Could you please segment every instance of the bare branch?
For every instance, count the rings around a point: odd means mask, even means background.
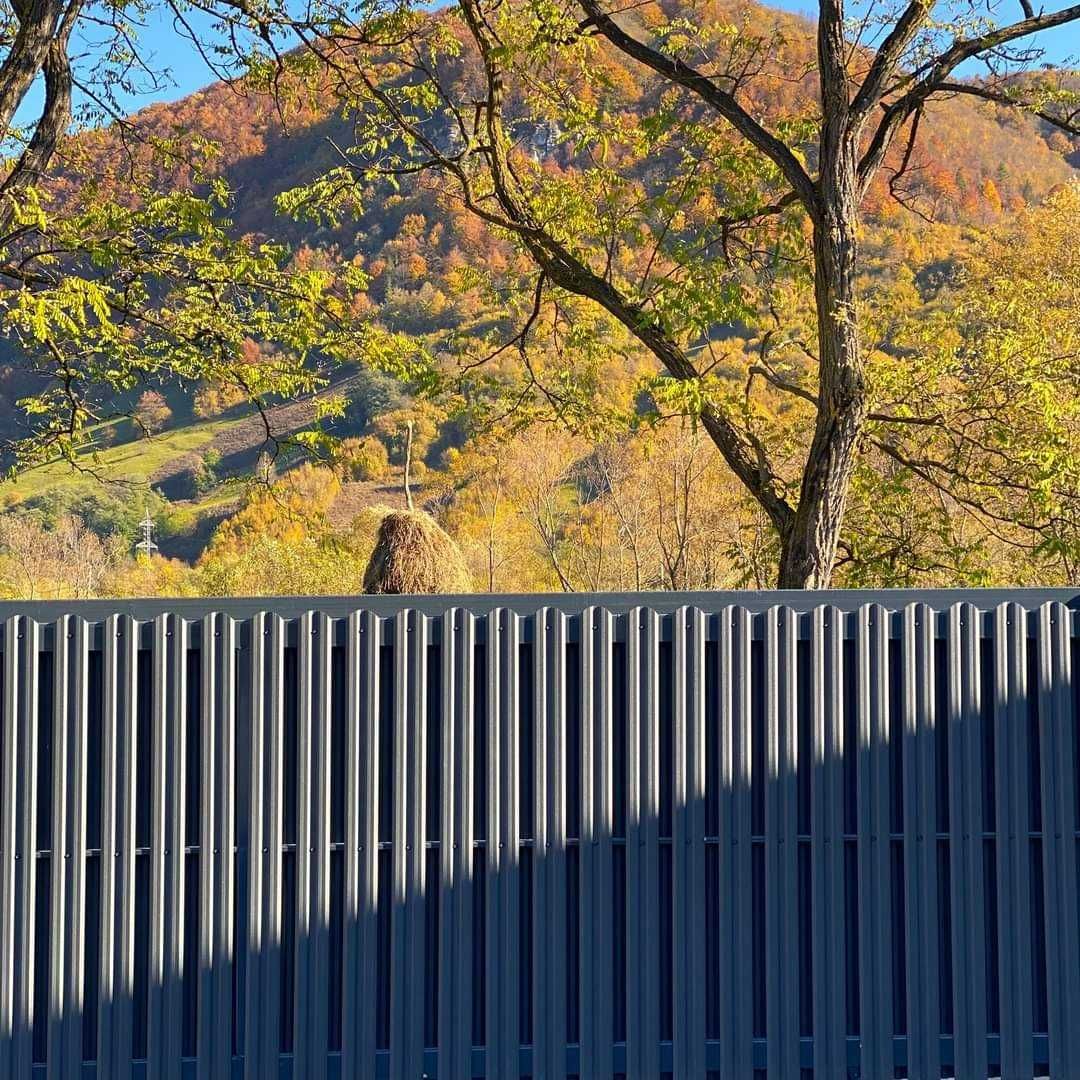
[[[1036,105],[1031,99],[976,83],[941,82],[936,92],[974,96],[993,103],[1015,107],[1027,110],[1043,121],[1073,136],[1080,136],[1080,107],[1065,116],[1057,116]]]

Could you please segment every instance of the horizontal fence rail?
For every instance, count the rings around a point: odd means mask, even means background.
[[[634,596],[0,604],[0,1079],[466,1078],[797,1078],[1080,1077],[1080,593],[1023,590],[1010,593],[646,594]]]

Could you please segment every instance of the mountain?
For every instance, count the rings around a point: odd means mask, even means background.
[[[284,116],[266,96],[246,90],[243,84],[216,83],[175,103],[152,105],[131,117],[134,131],[163,140],[188,132],[217,146],[217,157],[210,170],[226,177],[236,194],[235,219],[237,230],[274,236],[295,245],[338,246],[342,253],[376,261],[399,239],[405,218],[417,211],[442,219],[444,212],[406,194],[371,205],[359,221],[333,231],[284,220],[273,209],[278,193],[303,184],[340,162],[337,148],[351,145],[349,125],[335,112],[332,96],[303,90],[288,102]],[[1076,175],[1080,164],[1080,139],[1074,141],[1030,115],[965,96],[934,102],[924,119],[906,187],[938,221],[986,226],[1003,212],[1040,200],[1050,189]],[[784,68],[797,71],[810,67],[814,27],[806,18],[756,5],[718,0],[694,0],[694,19],[740,23],[762,38],[774,32],[783,40]],[[132,164],[147,168],[151,151],[115,127],[81,134],[77,154],[107,185],[123,191]],[[748,90],[750,107],[759,114],[792,113],[816,91],[812,76],[769,78],[765,72]],[[617,87],[620,107],[647,111],[656,88],[626,57],[616,53],[605,58],[610,82]],[[534,131],[529,141],[537,153],[571,167],[571,152],[548,132]],[[153,166],[162,181],[181,186],[191,184],[192,170],[180,162],[169,167]],[[866,206],[869,217],[891,216],[884,180]],[[461,236],[462,223],[450,220],[443,234],[442,252],[470,239]],[[451,75],[451,82],[467,86],[472,75],[464,60]],[[683,13],[686,6],[663,0],[668,17]]]
[[[300,94],[283,118],[269,99],[238,86],[216,83],[176,103],[152,105],[131,117],[130,125],[140,136],[163,140],[185,132],[218,147],[207,171],[223,176],[235,194],[234,226],[240,233],[271,237],[288,243],[302,262],[344,257],[362,262],[372,281],[365,301],[386,325],[437,344],[449,335],[467,333],[491,316],[450,285],[458,269],[479,263],[496,268],[515,258],[507,243],[492,238],[471,216],[410,190],[378,192],[357,219],[332,229],[294,221],[276,214],[274,200],[281,192],[308,182],[340,161],[335,147],[351,145],[350,131],[328,94]],[[886,176],[869,195],[865,211],[869,229],[880,234],[926,229],[925,216],[947,225],[945,236],[929,244],[935,266],[948,260],[948,246],[966,227],[988,228],[1078,174],[1080,147],[1028,114],[961,96],[934,104],[921,126],[921,141],[905,180],[906,200],[919,206],[919,215],[901,208],[889,195]],[[149,482],[171,503],[221,507],[200,487],[208,454],[219,479],[250,473],[260,449],[261,426],[235,406],[208,411],[196,408],[195,387],[166,388],[171,418],[160,438],[170,448],[163,454],[138,455],[156,466],[138,469],[138,479]],[[131,167],[155,170],[164,184],[192,185],[193,169],[179,161],[165,166],[155,161],[147,144],[116,127],[82,133],[67,150],[68,159],[92,170],[109,193],[123,195]],[[694,7],[695,18],[739,20],[761,32],[782,34],[790,71],[807,70],[813,47],[813,26],[801,17],[754,5],[701,0]],[[751,106],[763,115],[794,111],[815,92],[812,77],[762,79]],[[16,403],[34,383],[10,351],[0,366],[0,436],[10,435],[20,414]],[[657,89],[625,57],[608,56],[610,80],[618,86],[623,109],[647,110]],[[392,400],[395,389],[375,379],[356,386],[356,372],[345,372],[357,408],[342,430],[363,431],[376,409],[372,402]],[[82,476],[69,482],[49,465],[9,489],[7,499],[42,498],[50,489],[84,485]],[[106,467],[129,468],[134,431],[121,423],[101,432]],[[548,131],[533,129],[524,135],[534,153],[565,169],[577,167],[570,149]],[[312,405],[282,406],[284,426],[307,419]],[[72,181],[61,174],[55,189],[63,199]],[[453,77],[467,81],[471,73],[464,63]],[[664,0],[670,16],[676,5]]]

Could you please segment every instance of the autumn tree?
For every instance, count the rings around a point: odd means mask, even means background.
[[[715,455],[701,453],[705,433],[686,419],[595,444],[550,430],[528,431],[493,442],[481,440],[455,455],[449,471],[458,492],[445,514],[444,524],[466,556],[477,584],[492,592],[549,589],[568,591],[717,589],[764,585],[775,556],[762,514]]]
[[[576,560],[585,553],[574,527],[581,519],[583,510],[572,486],[573,470],[585,447],[571,436],[547,430],[512,439],[478,439],[450,456],[449,475],[455,491],[443,522],[465,555],[477,586],[488,592],[571,591],[587,586]]]
[[[269,484],[254,482],[242,507],[219,525],[196,565],[197,584],[204,595],[336,594],[362,591],[363,574],[374,543],[374,528],[369,520],[356,529],[334,532],[327,515],[340,491],[340,482],[331,470],[305,463]]]
[[[1075,584],[1080,578],[1080,320],[1080,256],[1075,225],[1080,218],[1080,185],[1074,182],[1051,194],[1042,206],[1024,212],[1007,228],[981,239],[963,262],[957,283],[936,307],[904,322],[888,355],[880,355],[872,368],[872,392],[890,414],[904,414],[921,422],[893,425],[870,418],[866,430],[866,449],[853,487],[858,519],[852,523],[844,556],[845,580],[855,584],[972,583]]]
[[[22,403],[27,415],[19,436],[0,445],[7,466],[59,456],[76,463],[94,423],[130,415],[139,385],[180,380],[235,388],[251,406],[261,409],[268,399],[311,391],[320,381],[308,358],[357,353],[356,327],[344,335],[338,331],[357,277],[338,278],[321,268],[293,266],[282,245],[235,237],[227,215],[232,193],[204,168],[213,151],[196,137],[147,135],[123,116],[130,97],[160,88],[168,77],[137,38],[140,21],[156,14],[175,21],[179,48],[191,13],[169,3],[132,4],[87,0],[43,0],[39,3],[4,3],[0,56],[0,133],[5,155],[0,164],[0,335],[36,388]],[[128,159],[122,182],[109,185],[74,134],[75,116],[79,127],[108,126]],[[278,344],[290,358],[276,363],[253,363],[249,354],[252,340]],[[162,179],[182,163],[190,182],[181,186]]]
[[[309,536],[320,537],[328,530],[327,513],[340,491],[340,482],[331,470],[305,463],[268,486],[254,482],[243,506],[219,525],[204,554],[205,559],[243,551],[261,538],[269,537],[286,542],[293,542]]]
[[[64,514],[47,528],[35,514],[8,514],[0,517],[0,593],[5,597],[30,600],[65,598],[86,599],[97,595],[107,577],[122,561],[126,553],[126,543],[116,534],[103,539],[92,531],[78,518]]]
[[[334,469],[343,479],[364,482],[378,481],[386,478],[390,469],[389,456],[384,443],[373,435],[359,437],[350,437],[342,439],[334,449],[333,456]]]
[[[205,419],[214,418],[237,406],[244,404],[246,400],[244,393],[239,387],[219,384],[206,384],[197,390],[193,398],[193,410],[196,416]]]
[[[933,424],[934,416],[894,416],[880,411],[871,395],[860,279],[860,212],[869,191],[884,182],[900,196],[928,110],[940,99],[962,94],[1034,112],[1044,123],[1072,133],[1078,126],[1077,99],[1046,69],[1027,75],[1039,54],[1031,39],[1080,20],[1080,5],[1037,12],[1024,0],[1012,19],[963,4],[877,2],[846,11],[843,0],[820,0],[810,48],[802,49],[790,24],[755,29],[739,10],[715,4],[625,3],[620,0],[459,0],[448,13],[390,0],[385,4],[331,4],[325,21],[299,21],[283,8],[237,18],[269,42],[304,43],[295,65],[316,63],[356,122],[355,145],[327,177],[284,203],[292,210],[338,216],[368,196],[371,183],[416,181],[512,240],[533,267],[531,311],[513,342],[526,362],[527,337],[545,325],[544,309],[577,295],[596,305],[653,357],[665,379],[656,387],[661,409],[697,417],[733,473],[767,515],[778,538],[777,581],[783,587],[827,586],[843,541],[849,488],[867,441],[867,424]],[[810,401],[813,412],[793,469],[774,455],[768,410],[743,386],[750,383]],[[717,364],[714,346],[725,325],[754,324],[763,349],[738,372]],[[811,337],[781,320],[773,290],[801,279],[808,283],[812,302]],[[631,61],[643,85],[644,112],[627,108],[611,56]],[[276,43],[248,61],[271,87],[288,59]]]
[[[164,396],[159,392],[151,390],[146,390],[138,398],[132,417],[143,435],[151,435],[159,431],[168,423],[172,416],[172,412]]]

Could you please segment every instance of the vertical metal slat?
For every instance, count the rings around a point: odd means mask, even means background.
[[[533,924],[534,986],[534,1080],[564,1080],[566,1073],[566,965],[567,961],[566,872],[567,819],[566,814],[566,670],[567,618],[561,611],[542,607],[535,616],[535,677],[536,845]]]
[[[1026,702],[1026,613],[1018,605],[1002,604],[995,611],[995,765],[997,858],[999,984],[1001,1007],[1001,1075],[1004,1080],[1016,1080],[1033,1075],[1032,1021],[1032,953],[1024,929],[1030,926],[1030,826],[1028,781],[1029,767]]]
[[[329,1038],[331,881],[331,795],[332,711],[331,690],[334,623],[323,613],[316,619],[313,664],[315,669],[313,731],[312,836],[313,848],[311,915],[313,940],[310,983],[315,990],[310,1016],[310,1076],[315,1080],[324,1080],[327,1075]]]
[[[472,660],[475,648],[475,616],[465,608],[448,609],[442,619],[442,802],[440,855],[439,1050],[439,1076],[451,1080],[470,1080],[472,1073],[472,1026],[473,990],[472,980],[473,892],[473,725],[474,713]]]
[[[280,726],[275,727],[274,710],[281,696],[272,683],[268,686],[267,668],[275,652],[270,641],[271,626],[276,617],[267,612],[257,612],[250,624],[251,695],[248,830],[248,914],[246,955],[244,1073],[246,1080],[254,1080],[273,1069],[275,1062],[264,1052],[266,1030],[278,1026],[278,998],[270,998],[267,985],[271,966],[278,958],[279,941],[271,939],[269,923],[274,904],[270,901],[271,824],[275,811],[280,811],[280,792],[275,792],[270,777],[274,757],[275,734],[280,735]]]
[[[613,1010],[611,907],[613,900],[612,832],[613,828],[612,785],[611,650],[613,628],[610,613],[590,606],[581,617],[581,764],[582,788],[580,856],[582,1014],[581,1019],[581,1072],[588,1075],[608,1075],[612,1072]]]
[[[50,1079],[74,1075],[81,1069],[85,953],[86,777],[89,629],[84,618],[65,614],[55,624],[54,664],[55,668],[53,764],[52,872],[50,1013],[48,1029],[48,1071]]]
[[[4,1078],[13,1076],[15,1047],[18,1032],[15,983],[16,953],[18,937],[16,919],[17,874],[20,868],[16,856],[19,832],[17,818],[20,794],[18,790],[20,729],[19,697],[20,659],[17,643],[22,633],[21,616],[10,616],[4,623],[4,674],[0,769],[0,916],[0,1064]]]
[[[627,827],[626,850],[627,938],[627,1080],[649,1080],[659,1074],[659,978],[656,925],[658,920],[659,876],[659,732],[657,676],[659,661],[659,618],[654,610],[638,606],[629,612],[627,628]]]
[[[316,631],[314,614],[310,610],[301,616],[297,625],[297,681],[298,685],[296,791],[295,915],[293,1021],[294,1042],[293,1067],[298,1080],[311,1080],[318,1052],[315,1045],[318,1040],[314,1019],[318,1007],[314,999],[316,993],[323,997],[312,982],[314,941],[313,909],[314,895],[318,888],[314,880],[315,827],[313,823],[314,805],[318,797],[315,790],[315,729],[317,725],[313,662],[313,637]]]
[[[914,1080],[929,1080],[940,1075],[940,1013],[938,971],[937,834],[936,799],[936,749],[934,687],[934,615],[922,604],[911,604],[904,611],[902,658],[904,676],[902,700],[903,716],[904,847],[908,1005],[908,1051],[909,1073]]]
[[[859,609],[857,622],[858,738],[857,811],[858,818],[859,904],[859,978],[861,993],[861,1073],[866,1076],[891,1076],[894,1070],[893,1037],[893,970],[889,734],[890,726],[889,615],[880,605],[866,605]]]
[[[1044,882],[1047,952],[1047,996],[1050,1076],[1066,1076],[1080,1074],[1080,1027],[1075,1020],[1080,1011],[1080,933],[1077,916],[1076,813],[1076,747],[1071,660],[1070,611],[1061,603],[1047,603],[1040,608],[1038,631],[1039,673],[1039,724],[1041,756]]]
[[[295,1039],[294,1066],[298,1079],[315,1080],[326,1076],[328,1043],[329,928],[330,906],[330,680],[332,625],[328,617],[308,612],[301,617],[298,630],[298,665],[300,697],[297,790],[298,797],[296,951],[294,1010]]]
[[[199,949],[197,1036],[197,1069],[200,1076],[209,1079],[219,1072],[214,1045],[219,1042],[220,1019],[214,998],[215,981],[214,974],[216,936],[214,932],[215,906],[220,902],[215,875],[215,845],[220,842],[215,821],[217,803],[215,791],[217,756],[215,743],[216,721],[215,683],[219,677],[215,641],[219,620],[214,614],[204,616],[200,629],[201,693],[199,785],[200,797],[199,874]]]
[[[673,616],[674,658],[674,806],[673,810],[674,970],[674,1071],[679,1077],[705,1078],[705,978],[704,953],[701,947],[705,931],[704,902],[704,620],[699,610],[679,607]]]
[[[594,844],[596,833],[594,824],[596,773],[594,765],[596,712],[594,675],[595,665],[596,609],[590,605],[581,612],[579,644],[580,668],[578,712],[580,717],[579,732],[580,774],[579,841],[579,949],[580,1071],[585,1075],[597,1075],[597,1046],[594,988],[599,977],[598,967],[600,963],[588,899],[596,888],[598,876],[598,853]]]
[[[488,821],[486,877],[487,898],[486,911],[486,1057],[488,1074],[510,1077],[518,1076],[519,1030],[519,876],[518,693],[518,616],[506,609],[494,609],[487,617],[487,761]]]
[[[342,1075],[346,1077],[375,1075],[376,1032],[378,880],[379,728],[381,618],[370,612],[355,612],[349,617],[346,650],[347,713],[346,722],[346,850],[344,891],[343,1036]]]
[[[258,613],[251,625],[251,701],[249,845],[249,911],[246,979],[245,1078],[252,1080],[277,1072],[280,1040],[280,982],[282,931],[282,898],[284,683],[285,624],[279,616],[269,613]]]
[[[613,836],[615,828],[614,788],[613,650],[616,618],[607,610],[597,610],[598,649],[597,690],[593,697],[594,774],[593,807],[594,890],[591,894],[595,967],[592,993],[594,1006],[592,1029],[595,1050],[594,1057],[598,1075],[605,1076],[613,1072],[614,997],[621,989],[612,975],[614,960],[614,881]]]
[[[393,910],[391,920],[391,1075],[395,1077],[419,1076],[423,1071],[425,914],[424,910],[425,836],[426,652],[427,618],[412,610],[399,611],[395,621],[394,767],[393,880]]]
[[[186,785],[185,730],[187,687],[186,667],[189,629],[186,620],[179,616],[159,615],[153,623],[153,682],[151,766],[151,871],[148,1027],[148,1074],[166,1080],[176,1080],[180,1075],[183,1002],[185,827]]]
[[[721,1075],[733,1077],[751,1076],[753,1069],[753,1010],[748,985],[749,973],[753,970],[752,929],[754,917],[752,888],[751,719],[751,665],[752,615],[744,608],[728,607],[721,614],[720,665],[720,771],[719,946]]]
[[[798,857],[797,720],[797,657],[798,617],[789,607],[771,608],[765,615],[766,773],[766,875],[767,1003],[766,1016],[767,1058],[771,1072],[781,1078],[800,1078],[799,962],[797,861]]]
[[[113,1017],[116,998],[114,972],[117,956],[116,925],[119,900],[117,878],[119,866],[112,856],[119,842],[117,795],[121,732],[120,701],[123,692],[118,651],[119,615],[107,616],[103,623],[103,700],[101,724],[101,827],[100,890],[100,959],[97,1063],[104,1075],[113,1075],[118,1067],[114,1051]]]
[[[950,865],[952,908],[952,951],[954,967],[954,1056],[957,1075],[987,1075],[986,972],[982,793],[983,775],[983,738],[980,697],[979,613],[969,604],[952,605],[948,615],[948,698],[950,830]]]
[[[842,1075],[846,1067],[846,966],[843,824],[843,616],[836,609],[823,607],[813,611],[812,642],[814,681],[812,736],[813,753],[812,790],[812,944],[814,1001],[828,1003],[829,1008],[815,1012],[814,1041],[814,1067],[825,1075]]]
[[[228,615],[208,614],[202,621],[201,660],[202,669],[200,830],[199,947],[200,966],[198,983],[197,1059],[199,1075],[210,1080],[227,1080],[231,1075],[232,1043],[233,909],[234,904],[235,822],[233,810],[235,715],[235,672],[236,622]]]
[[[98,1068],[102,1075],[120,1075],[132,1067],[132,1012],[134,988],[135,796],[135,717],[137,686],[138,626],[129,616],[112,615],[104,621],[102,747],[101,923],[98,1031]]]
[[[265,890],[268,858],[264,812],[267,807],[267,772],[269,712],[266,689],[266,671],[268,620],[273,617],[266,612],[257,612],[251,619],[249,652],[251,672],[249,747],[249,804],[247,809],[248,861],[248,912],[245,963],[245,1026],[243,1051],[245,1080],[255,1080],[263,1070],[261,1038],[263,1032],[266,959]]]

